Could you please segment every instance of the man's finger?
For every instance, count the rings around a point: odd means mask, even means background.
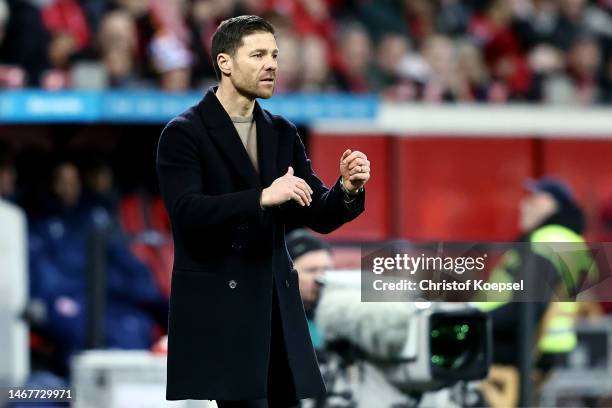
[[[309,202],[308,196],[298,185],[294,186],[294,193],[298,195],[303,203],[308,206]]]
[[[359,173],[369,173],[370,169],[369,166],[362,165],[360,166],[356,166],[352,169],[350,170],[349,175],[351,175]]]
[[[349,181],[352,181],[350,182],[357,180],[362,181],[366,181],[369,179],[370,175],[369,173],[359,173],[352,175],[349,177]]]
[[[301,178],[294,176],[293,175],[292,181],[295,183],[301,183],[306,188],[304,189],[310,193],[308,194],[313,194],[313,190],[310,187],[306,181]]]
[[[294,191],[294,192],[291,193],[292,199],[296,201],[297,202],[302,206],[305,206],[305,204],[302,198],[298,193]]]
[[[295,189],[299,190],[300,195],[302,192],[307,202],[310,203],[312,200],[310,192],[308,187],[305,182],[297,182],[294,187]]]
[[[289,165],[288,170],[286,174],[292,176],[294,175],[294,171],[291,165],[290,167]]]
[[[357,166],[364,166],[367,164],[369,164],[367,160],[363,158],[359,157],[349,162],[348,167],[349,171],[350,170]]]
[[[354,151],[344,159],[346,163],[350,163],[350,161],[354,159],[359,157],[360,158],[367,159],[366,155],[363,153],[359,151]]]
[[[342,164],[344,164],[346,163],[345,158],[350,155],[352,151],[349,149],[347,149],[342,155],[341,160],[340,160]]]
[[[307,191],[311,196],[314,192],[313,191],[310,187],[306,181],[300,178],[298,178],[299,183],[304,187],[305,191]]]

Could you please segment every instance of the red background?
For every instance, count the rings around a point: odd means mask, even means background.
[[[315,170],[327,185],[331,184],[339,174],[338,161],[343,151],[348,148],[365,152],[372,164],[372,177],[367,186],[366,211],[362,216],[331,234],[330,238],[344,241],[375,240],[401,238],[413,240],[479,240],[502,241],[511,240],[517,235],[517,215],[519,199],[525,194],[522,185],[526,179],[547,176],[559,177],[569,183],[586,212],[589,228],[587,236],[595,240],[602,232],[598,217],[604,203],[612,194],[612,140],[512,138],[486,137],[464,137],[424,136],[396,137],[380,135],[341,136],[315,133],[310,138],[310,154]]]

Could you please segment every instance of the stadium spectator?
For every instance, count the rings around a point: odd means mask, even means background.
[[[7,27],[9,22],[9,8],[5,0],[0,0],[0,89],[5,88],[18,88],[23,87],[25,80],[25,71],[18,66],[11,64],[6,64],[3,60],[2,52],[4,39],[5,39]]]
[[[419,42],[437,33],[436,20],[436,3],[429,0],[404,0],[404,10],[406,22],[409,29],[410,35],[412,38]]]
[[[334,67],[337,82],[341,90],[349,92],[362,93],[370,91],[370,87],[368,83],[368,76],[371,71],[371,54],[372,44],[367,32],[361,24],[357,23],[351,23],[342,27],[338,34],[338,44]]]
[[[401,64],[409,52],[410,46],[406,37],[400,34],[388,33],[382,37],[377,47],[376,52],[375,66],[370,77],[370,85],[375,89],[379,89],[384,93],[388,93],[389,89],[393,87],[400,82],[400,70]]]
[[[301,70],[301,85],[298,91],[305,92],[328,92],[336,89],[328,62],[328,57],[327,46],[324,40],[319,37],[310,35],[301,41],[301,63],[299,67]]]
[[[559,84],[561,84],[561,90],[568,81],[565,75],[565,57],[561,50],[551,45],[543,44],[539,44],[530,51],[527,58],[530,69],[533,74],[533,80],[530,98],[533,101],[543,101],[549,103],[566,103],[568,99],[563,96],[563,92],[559,93]]]
[[[104,65],[108,78],[110,88],[126,88],[139,87],[143,84],[135,66],[137,61],[136,54],[136,49],[137,45],[135,39],[136,27],[134,21],[130,15],[126,12],[117,10],[105,15],[100,25],[100,30],[98,34],[98,47],[101,60]]]
[[[191,0],[179,1],[147,0],[51,0],[44,2],[32,0],[12,1],[0,0],[0,88],[41,86],[50,89],[82,87],[82,80],[97,69],[107,73],[108,81],[89,81],[113,88],[156,87],[171,91],[203,88],[216,80],[210,54],[211,36],[220,21],[233,15],[251,13],[266,16],[275,26],[287,73],[279,72],[278,92],[316,91],[373,92],[392,100],[425,100],[429,102],[511,102],[578,103],[587,105],[612,103],[612,78],[606,67],[612,55],[612,13],[608,1],[570,0],[397,0],[348,2],[340,0]],[[99,64],[93,71],[77,69],[82,59],[92,59]],[[445,77],[432,66],[432,57],[445,65]]]
[[[530,71],[518,37],[512,29],[512,24],[514,15],[510,2],[503,0],[493,0],[487,5],[482,13],[478,13],[473,16],[469,25],[469,32],[471,36],[478,44],[482,46],[484,58],[492,78],[492,92],[488,98],[494,102],[504,102],[514,100],[525,100],[531,88],[532,80]]]
[[[573,92],[575,100],[578,104],[585,105],[593,104],[601,97],[598,93],[599,68],[601,65],[601,59],[600,49],[596,40],[591,37],[578,37],[573,41],[568,54],[568,70],[573,86]]]
[[[166,315],[163,311],[165,301],[158,288],[154,285],[150,271],[129,252],[124,238],[104,208],[86,206],[81,199],[82,188],[79,174],[75,165],[69,162],[59,163],[53,172],[52,195],[47,206],[54,211],[48,216],[31,223],[29,235],[30,287],[30,297],[42,303],[46,310],[41,334],[57,348],[58,361],[52,369],[57,373],[65,374],[69,355],[86,347],[86,323],[89,319],[87,293],[88,243],[94,232],[106,235],[106,269],[107,294],[104,322],[105,344],[109,347],[132,349],[148,348],[154,340],[155,318]]]
[[[193,62],[192,54],[189,48],[189,31],[181,9],[182,4],[178,1],[152,0],[151,5],[152,13],[157,16],[157,25],[156,30],[150,42],[148,50],[151,59],[151,63],[159,79],[160,88],[167,91],[183,91],[189,89],[191,84],[191,69]]]
[[[78,1],[74,0],[57,0],[42,9],[42,16],[45,27],[51,35],[51,40],[49,46],[49,57],[52,65],[62,69],[67,67],[71,55],[89,46],[92,35],[86,16]]]
[[[612,39],[612,18],[595,5],[589,4],[588,0],[559,0],[559,17],[556,22],[553,39],[555,45],[564,50],[568,50],[574,42],[576,38],[582,35],[587,35],[592,36],[604,41]]]
[[[157,33],[151,41],[150,50],[153,65],[156,71],[159,75],[159,85],[161,89],[168,91],[183,91],[189,89],[191,77],[191,65],[192,57],[187,47],[172,31],[164,30]]]
[[[0,43],[0,60],[2,64],[11,68],[19,67],[19,72],[13,69],[8,72],[4,71],[2,82],[4,87],[16,88],[28,85],[38,86],[41,73],[47,68],[47,51],[48,33],[44,28],[40,11],[33,1],[13,1],[8,3],[8,12],[4,13],[8,21],[6,25],[3,39]]]
[[[114,2],[119,10],[123,11],[130,15],[134,21],[136,26],[136,33],[135,33],[137,52],[137,57],[140,61],[140,65],[144,65],[147,57],[147,47],[154,35],[159,23],[152,11],[151,7],[151,0],[115,0]]]
[[[42,6],[41,14],[45,29],[49,35],[47,55],[49,65],[40,78],[42,87],[46,89],[53,90],[79,86],[79,81],[73,78],[73,69],[77,60],[91,53],[92,45],[95,34],[91,27],[85,11],[82,6],[82,2],[75,0],[54,0]]]
[[[521,2],[518,6],[514,8],[513,31],[517,33],[518,38],[523,48],[528,49],[533,48],[541,44],[547,44],[558,49],[558,44],[554,41],[557,24],[559,17],[559,10],[558,1],[554,0],[534,0]]]
[[[187,3],[185,10],[185,19],[190,35],[190,49],[194,58],[191,74],[191,83],[193,88],[200,89],[204,89],[208,83],[214,82],[215,74],[210,53],[211,40],[219,19],[222,14],[222,8],[218,1],[198,0],[194,0]]]
[[[423,45],[422,52],[429,68],[429,77],[422,90],[421,98],[428,102],[453,101],[470,101],[472,98],[467,78],[460,75],[457,55],[454,44],[450,38],[442,35],[436,35],[426,39]]]
[[[123,11],[132,17],[135,27],[135,52],[132,65],[140,77],[146,80],[151,81],[162,89],[170,91],[177,91],[189,88],[190,80],[191,55],[187,47],[186,29],[182,25],[173,23],[173,19],[166,16],[176,14],[170,6],[174,4],[155,3],[150,0],[116,0],[116,4],[119,10]]]
[[[14,203],[17,201],[17,190],[16,186],[17,174],[15,165],[6,145],[0,142],[0,199],[8,200]]]
[[[107,210],[112,217],[116,217],[119,203],[120,195],[116,190],[114,184],[114,174],[112,169],[108,162],[101,158],[93,158],[87,164],[84,173],[84,178],[83,199],[91,206],[100,206]]]
[[[464,92],[461,99],[464,102],[478,101],[482,102],[487,100],[490,81],[489,73],[486,67],[480,50],[472,43],[468,41],[462,41],[456,44],[457,49],[456,53],[457,63],[457,74],[461,81],[465,82]]]
[[[275,87],[275,91],[280,93],[293,92],[298,91],[300,88],[302,61],[303,58],[300,40],[292,33],[278,34],[277,44],[279,51],[279,60],[283,65],[283,69],[278,71],[277,80]],[[318,60],[310,63],[313,64],[320,63]]]

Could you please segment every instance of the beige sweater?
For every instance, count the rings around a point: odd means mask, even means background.
[[[235,116],[231,116],[232,121],[245,148],[257,173],[259,173],[257,154],[257,142],[256,123],[252,115],[244,117]]]

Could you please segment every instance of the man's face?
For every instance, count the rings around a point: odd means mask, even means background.
[[[243,45],[236,50],[234,56],[229,56],[227,63],[230,73],[229,79],[237,92],[251,99],[258,98],[268,99],[273,95],[278,65],[277,59],[278,55],[278,50],[274,35],[270,33],[253,33],[242,38]]]
[[[308,252],[294,260],[294,268],[298,271],[300,292],[305,308],[311,308],[315,307],[320,295],[321,285],[319,281],[324,275],[333,266],[330,254],[327,250],[322,249],[314,251]]]
[[[527,196],[521,201],[519,211],[520,211],[519,218],[520,230],[523,232],[527,232],[536,227],[546,219],[557,211],[558,205],[553,196],[545,192],[533,192]]]
[[[102,166],[96,169],[89,174],[87,180],[87,185],[93,190],[99,193],[104,194],[111,192],[113,188],[113,173],[111,168],[107,166]]]
[[[9,165],[0,167],[0,197],[8,197],[15,193],[16,185],[16,172],[15,168],[11,165]]]
[[[371,59],[371,51],[372,47],[370,39],[366,32],[359,30],[354,30],[353,32],[347,33],[341,44],[340,52],[349,72],[356,74],[365,74]]]
[[[53,190],[56,196],[65,207],[70,208],[76,205],[81,193],[81,184],[78,169],[72,164],[66,163],[59,166],[55,171],[53,183]]]

